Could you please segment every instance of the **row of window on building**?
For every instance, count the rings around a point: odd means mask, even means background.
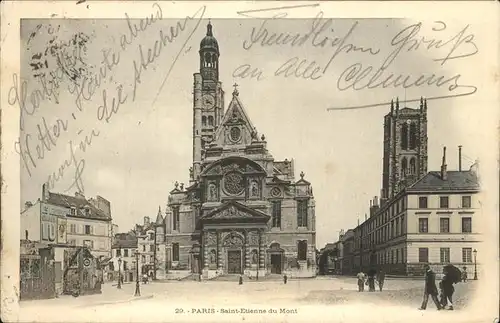
[[[449,196],[440,196],[439,199],[439,208],[442,209],[446,209],[450,207],[449,204]],[[461,208],[471,208],[472,202],[471,196],[462,196],[461,199]],[[420,196],[419,198],[419,202],[418,207],[421,209],[427,209],[428,207],[428,197],[426,196]]]
[[[84,213],[84,215],[88,217],[92,214],[90,209],[89,207],[85,207],[84,209],[83,207]],[[70,210],[70,214],[68,215],[75,216],[76,216],[77,212],[77,208],[75,207],[71,207]]]
[[[418,259],[419,263],[428,263],[429,261],[429,248],[419,248]],[[472,248],[462,248],[462,262],[465,263],[473,263],[472,254],[473,253]],[[450,248],[448,247],[442,247],[444,248],[440,248],[440,262],[443,263],[450,263]]]
[[[97,231],[93,225],[85,225],[72,223],[70,224],[69,225],[69,233],[74,234],[96,235],[106,235],[105,230],[106,229],[102,226],[97,226]]]
[[[115,253],[116,257],[121,257],[119,256],[128,257],[130,253],[130,255],[131,257],[135,256],[136,249],[130,249],[125,248],[123,249],[115,249]],[[142,252],[154,252],[155,246],[156,245],[142,245]],[[159,251],[159,247],[157,247],[157,251]]]
[[[370,233],[363,238],[363,245],[371,244],[371,245],[385,242],[406,233],[406,229],[404,221],[404,214],[399,217],[394,219]]]
[[[406,202],[404,198],[399,201],[395,203],[381,216],[377,216],[377,218],[366,227],[365,231],[371,231],[376,228],[388,222],[390,218],[396,216],[404,210]],[[439,209],[449,209],[449,196],[439,196]],[[428,196],[420,196],[418,201],[418,207],[421,209],[428,209]],[[471,208],[471,196],[461,196],[461,208]]]
[[[396,249],[392,249],[385,252],[381,252],[377,254],[377,262],[380,264],[392,264],[405,263],[406,261],[405,248],[398,248]],[[424,247],[418,249],[418,261],[421,263],[429,263],[429,248]],[[440,263],[450,263],[450,247],[444,247],[439,249],[440,255]],[[472,248],[462,248],[462,256],[461,263],[472,263]],[[365,260],[368,261],[368,257],[367,255]],[[458,263],[458,260],[453,261]]]
[[[471,233],[472,231],[472,218],[470,217],[462,217],[461,220],[461,233]],[[450,233],[450,218],[446,217],[441,217],[440,220],[439,233]],[[419,218],[419,233],[429,233],[429,227],[428,223],[429,219],[427,218]]]
[[[98,247],[98,250],[107,250],[106,245],[106,241],[102,240],[100,240],[98,241],[98,245],[95,244],[94,240],[81,240],[82,241],[80,245],[83,246],[84,246],[92,250],[96,250],[97,248],[95,247]],[[68,238],[67,243],[72,246],[76,246],[79,245],[78,242],[80,240],[75,239],[69,239]]]

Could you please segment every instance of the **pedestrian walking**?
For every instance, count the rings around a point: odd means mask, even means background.
[[[361,271],[357,274],[358,284],[358,292],[363,292],[364,290],[365,278],[365,274]]]
[[[239,280],[239,285],[242,285],[243,283],[243,277],[240,273]]]
[[[424,267],[425,271],[425,281],[423,301],[419,310],[426,310],[427,305],[429,297],[430,295],[438,310],[441,310],[441,306],[437,297],[438,295],[438,291],[436,285],[435,278],[435,274],[431,269],[429,265],[425,265]]]
[[[385,273],[383,269],[381,268],[377,274],[377,281],[379,286],[379,290],[382,291],[384,285],[385,277]]]
[[[374,269],[370,269],[368,273],[368,279],[367,281],[369,289],[369,292],[375,292],[375,280],[376,270]]]
[[[449,271],[447,267],[443,267],[443,277],[439,285],[440,285],[441,293],[441,306],[442,308],[446,308],[446,306],[448,310],[453,310],[453,304],[452,302],[454,290],[454,285],[453,287],[454,282],[453,278]]]
[[[462,272],[462,280],[463,282],[467,282],[468,276],[467,272],[467,268],[468,267],[464,266]]]
[[[288,279],[286,274],[284,274],[283,278],[284,284],[287,284],[287,279]]]

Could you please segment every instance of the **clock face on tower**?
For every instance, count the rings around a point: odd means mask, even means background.
[[[212,95],[208,94],[204,94],[206,95],[203,95],[202,100],[203,108],[206,110],[212,110],[215,106],[215,99]]]

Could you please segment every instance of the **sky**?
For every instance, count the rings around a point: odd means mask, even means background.
[[[477,91],[474,95],[428,101],[428,170],[440,170],[443,145],[448,147],[447,163],[449,171],[458,168],[458,145],[463,145],[463,168],[468,168],[474,160],[485,155],[480,145],[485,139],[497,134],[491,112],[487,110],[490,95],[484,86],[488,81],[492,51],[485,50],[486,42],[475,30],[484,26],[468,26],[460,21],[441,23],[423,21],[419,31],[415,31],[414,39],[426,38],[418,48],[407,43],[383,73],[410,76],[414,81],[421,75],[458,79],[458,83],[470,88],[450,89],[451,84],[413,86],[406,89],[392,86],[354,90],[345,85],[357,75],[345,71],[351,66],[378,69],[401,42],[405,28],[418,22],[402,19],[341,19],[317,21],[313,19],[212,19],[213,32],[220,46],[220,79],[226,92],[226,109],[235,81],[246,111],[259,133],[265,135],[269,151],[276,160],[295,159],[296,178],[302,170],[313,186],[316,203],[317,248],[337,240],[339,231],[355,227],[368,211],[370,199],[380,195],[382,176],[383,118],[390,110],[389,100],[399,97],[400,105],[417,108],[418,102],[403,103],[408,100],[462,93],[476,87]],[[112,217],[123,233],[148,216],[155,220],[159,205],[164,212],[168,196],[176,181],[188,183],[192,156],[192,96],[193,74],[199,71],[198,46],[206,31],[207,18],[199,12],[190,20],[156,19],[133,36],[125,19],[69,20],[25,20],[21,24],[21,79],[25,81],[27,97],[25,111],[22,115],[21,142],[30,134],[29,145],[21,144],[23,151],[29,148],[37,166],[21,158],[21,204],[41,197],[41,185],[55,172],[59,175],[50,191],[73,194],[79,186],[87,197],[101,196],[111,201]],[[103,80],[89,99],[76,104],[77,94],[68,77],[63,76],[58,85],[57,103],[54,94],[33,99],[32,92],[44,89],[37,73],[45,73],[47,80],[57,68],[55,57],[49,57],[46,64],[34,72],[32,65],[42,60],[35,55],[56,46],[76,55],[77,82],[106,70]],[[277,73],[282,65],[293,59],[318,65],[315,79]],[[37,125],[43,125],[43,119],[48,124],[54,142],[41,159],[37,159]],[[306,35],[314,29],[318,35],[314,41],[312,35],[301,45],[275,45],[278,33]],[[170,41],[160,46],[160,30],[165,38],[178,22],[186,26]],[[242,66],[260,70],[261,78],[241,77]],[[103,90],[106,91],[107,113],[111,111],[114,96],[116,113],[103,118]],[[157,54],[147,66],[141,68],[141,47],[144,60],[148,58],[148,49]],[[330,110],[326,109],[380,104],[384,104],[362,109]],[[373,50],[346,52],[347,44]],[[83,151],[79,148],[86,135],[90,142]],[[440,62],[447,54],[464,57]],[[162,18],[158,8],[151,7],[152,16]],[[141,26],[136,18],[130,21],[131,26]],[[9,101],[15,102],[15,92],[10,92]],[[121,37],[126,37],[128,43],[121,47]],[[133,81],[140,70],[140,84]],[[106,54],[111,67],[102,62]],[[77,39],[80,45],[72,45],[70,39]],[[120,90],[122,103],[116,107]],[[263,43],[264,29],[269,41]],[[33,100],[39,104],[33,111]],[[75,152],[71,156],[70,141]],[[59,173],[66,160],[68,165]]]

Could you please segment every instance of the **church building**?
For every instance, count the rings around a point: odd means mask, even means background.
[[[200,273],[206,280],[220,275],[241,274],[252,277],[286,273],[290,277],[312,277],[316,275],[316,261],[315,204],[311,185],[305,178],[304,172],[296,179],[293,159],[280,161],[275,160],[268,150],[265,136],[258,133],[244,107],[236,85],[226,109],[225,94],[219,76],[219,45],[213,34],[212,24],[208,23],[206,33],[200,44],[200,70],[194,74],[193,121],[193,160],[189,172],[189,185],[176,183],[168,198],[167,209],[164,220],[157,219],[157,232],[163,236],[167,272]],[[165,268],[157,268],[160,273]]]

